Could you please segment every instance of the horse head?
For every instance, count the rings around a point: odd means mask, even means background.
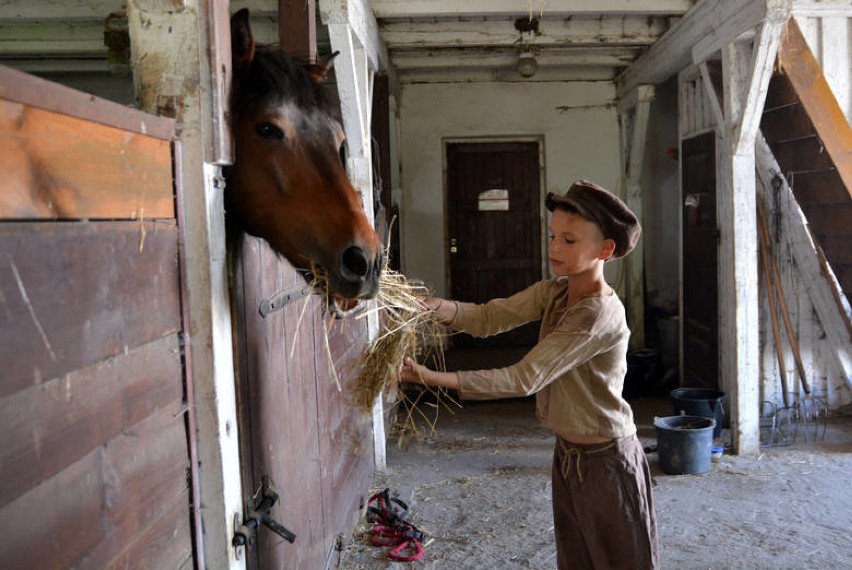
[[[226,214],[244,231],[267,241],[273,249],[298,268],[309,269],[316,263],[327,274],[331,293],[349,300],[371,298],[377,294],[383,257],[378,238],[364,212],[360,196],[350,182],[342,163],[340,150],[344,137],[335,108],[321,84],[331,64],[300,64],[284,52],[255,43],[249,24],[247,8],[232,15],[231,24],[233,73],[230,114],[235,147],[235,163],[225,169],[226,184],[225,199]]]

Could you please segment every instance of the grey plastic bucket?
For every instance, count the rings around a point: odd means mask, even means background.
[[[661,470],[665,473],[677,475],[706,473],[710,470],[713,439],[714,419],[697,416],[680,415],[668,417],[658,417],[654,420],[657,436],[658,459]]]
[[[720,391],[709,389],[679,388],[670,392],[674,415],[686,415],[697,416],[715,419],[714,437],[718,437],[724,424],[725,416],[723,404],[725,393]]]

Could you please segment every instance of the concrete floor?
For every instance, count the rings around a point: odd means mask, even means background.
[[[550,492],[550,470],[554,437],[536,423],[532,399],[465,403],[463,409],[422,405],[418,413],[419,437],[392,437],[388,445],[388,471],[376,475],[375,490],[387,488],[412,506],[408,519],[427,534],[424,558],[415,564],[388,561],[386,548],[371,547],[357,534],[340,553],[337,567],[350,570],[405,567],[439,569],[555,568]],[[725,455],[706,474],[672,476],[660,472],[656,452],[650,454],[663,569],[852,569],[852,418],[831,419],[824,441],[766,448],[756,457]],[[656,444],[653,417],[673,415],[668,397],[631,400],[643,445]],[[729,435],[724,430],[718,441],[724,441]]]

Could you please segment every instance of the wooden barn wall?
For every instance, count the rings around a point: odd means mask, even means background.
[[[171,154],[173,123],[138,113],[47,82],[0,68],[0,337],[0,535],[0,568],[180,568],[193,566],[188,449],[182,364],[180,275]],[[158,136],[141,134],[147,127]],[[134,128],[109,126],[135,124]]]
[[[262,527],[256,552],[249,552],[248,563],[263,568],[325,568],[340,535],[350,533],[372,478],[373,460],[370,414],[351,404],[350,393],[358,372],[358,363],[367,341],[366,319],[347,318],[336,320],[329,318],[322,295],[311,295],[288,304],[263,318],[258,311],[261,302],[286,289],[305,286],[305,280],[261,239],[241,235],[230,250],[234,260],[234,293],[238,373],[238,390],[244,494],[251,498],[267,476],[280,497],[272,512],[274,518],[298,536],[292,545]]]
[[[832,413],[842,413],[852,407],[852,393],[846,371],[849,365],[850,352],[848,344],[842,346],[826,341],[826,326],[835,327],[834,323],[827,324],[820,321],[813,296],[813,283],[824,278],[817,272],[809,272],[804,268],[810,265],[802,256],[812,256],[815,263],[816,254],[805,229],[807,223],[799,206],[786,185],[779,190],[772,188],[770,172],[761,172],[757,184],[758,193],[764,196],[771,208],[769,214],[776,249],[775,253],[796,336],[800,346],[805,372],[814,394],[824,402]],[[848,40],[848,18],[796,17],[810,46],[818,58],[842,108],[849,114],[849,72],[852,50]],[[692,67],[679,74],[679,109],[681,138],[685,139],[716,128],[716,121],[702,76]],[[761,371],[761,401],[783,406],[780,374],[771,325],[767,293],[761,280],[760,323]],[[784,339],[785,375],[793,403],[795,391],[802,395],[792,352]],[[774,164],[774,158],[766,157],[768,161]],[[711,64],[710,73],[715,72]]]
[[[717,121],[705,86],[704,80],[697,67],[691,66],[679,75],[679,119],[681,139],[686,139],[715,129]]]
[[[759,176],[758,191],[767,204],[767,220],[785,301],[788,307],[795,337],[799,345],[806,378],[814,396],[824,402],[833,413],[852,409],[852,394],[847,373],[852,350],[846,331],[827,331],[828,327],[839,327],[837,322],[822,322],[816,304],[817,289],[824,286],[824,277],[812,267],[817,264],[816,253],[807,230],[805,218],[788,185],[784,182],[776,189],[772,182],[773,174],[780,174],[777,164],[771,170]],[[784,402],[781,377],[770,316],[770,310],[765,281],[761,275],[761,376],[762,400],[781,408]],[[792,351],[782,323],[781,328],[783,357],[790,404],[799,401],[804,396]],[[763,155],[770,155],[768,148]],[[837,337],[845,339],[838,343]]]
[[[809,47],[819,63],[824,75],[848,121],[852,119],[852,16],[839,14],[820,17],[810,15],[796,14],[794,5],[794,15]]]

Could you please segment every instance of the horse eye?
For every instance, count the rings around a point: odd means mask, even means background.
[[[345,142],[343,142],[340,146],[338,151],[341,162],[345,168],[346,165],[346,158],[347,150]]]
[[[261,138],[268,139],[273,139],[284,140],[284,133],[281,129],[274,125],[269,123],[262,123],[255,127],[256,132]]]

